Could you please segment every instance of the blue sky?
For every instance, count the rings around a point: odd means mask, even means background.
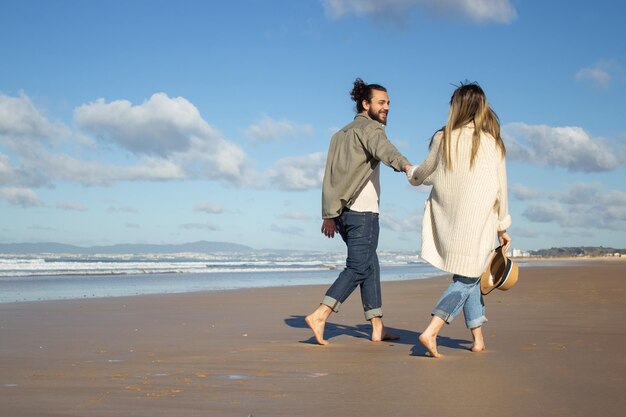
[[[258,248],[344,250],[340,239],[328,240],[320,234],[320,194],[326,150],[332,133],[352,119],[355,108],[348,95],[355,77],[387,86],[391,102],[387,135],[414,164],[423,161],[431,134],[444,124],[453,87],[463,80],[479,81],[500,118],[507,151],[513,246],[524,250],[563,246],[598,245],[626,248],[626,56],[623,2],[601,0],[592,2],[484,0],[251,0],[224,2],[186,1],[0,1],[0,243],[53,241],[84,246],[124,243],[180,243],[201,240],[236,242]],[[410,187],[403,175],[383,167],[382,177],[380,250],[419,250],[422,210],[429,189]]]

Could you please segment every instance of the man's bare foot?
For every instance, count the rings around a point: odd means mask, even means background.
[[[478,327],[470,329],[473,337],[473,343],[470,349],[470,351],[475,352],[480,352],[485,351],[485,347],[483,334],[482,331],[482,327]]]
[[[475,352],[475,353],[479,352],[483,352],[486,350],[484,344],[482,345],[476,344],[476,343],[472,345],[470,349],[472,351],[470,352]]]
[[[379,317],[375,317],[371,319],[372,330],[371,341],[375,342],[379,342],[385,340],[396,340],[400,338],[399,336],[389,331],[385,328],[381,318]]]
[[[382,332],[376,331],[373,330],[371,340],[374,342],[379,342],[385,340],[397,340],[401,337],[397,335],[383,327]]]
[[[438,353],[437,349],[436,340],[436,336],[432,336],[425,333],[422,333],[419,337],[419,341],[424,345],[430,354],[434,358],[443,358],[442,354]]]
[[[324,332],[326,320],[330,314],[332,310],[328,307],[322,304],[319,308],[309,315],[305,317],[305,321],[310,328],[313,332],[316,340],[318,344],[322,345],[326,345],[329,343],[324,338]]]

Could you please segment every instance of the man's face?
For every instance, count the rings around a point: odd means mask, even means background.
[[[389,98],[387,92],[382,91],[374,89],[372,91],[372,97],[370,102],[363,100],[363,106],[364,110],[366,110],[369,117],[385,125],[387,124],[387,117],[389,109]]]

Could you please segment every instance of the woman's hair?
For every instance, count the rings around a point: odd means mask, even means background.
[[[376,84],[365,84],[362,79],[358,78],[354,82],[353,88],[350,93],[352,100],[356,102],[357,113],[360,113],[364,111],[363,104],[362,105],[363,100],[371,101],[373,95],[372,90],[377,90],[387,92],[386,88],[380,85]]]
[[[480,145],[480,136],[483,131],[490,134],[496,140],[496,145],[503,157],[506,152],[504,144],[500,134],[500,125],[498,117],[494,111],[490,108],[484,92],[476,82],[471,83],[462,83],[454,92],[450,100],[450,108],[446,124],[440,131],[443,131],[443,138],[440,149],[445,156],[445,163],[446,169],[452,169],[451,146],[452,141],[451,138],[452,131],[458,129],[471,122],[474,124],[474,130],[472,138],[472,146],[470,164],[470,169],[472,168]]]

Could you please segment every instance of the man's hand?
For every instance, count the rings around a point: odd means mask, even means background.
[[[511,242],[511,238],[510,237],[506,231],[499,231],[498,234],[498,239],[500,244],[503,248],[503,252],[506,254],[509,250]]]
[[[335,220],[333,219],[324,219],[322,224],[321,231],[323,234],[329,238],[333,238],[336,232],[336,227]]]

